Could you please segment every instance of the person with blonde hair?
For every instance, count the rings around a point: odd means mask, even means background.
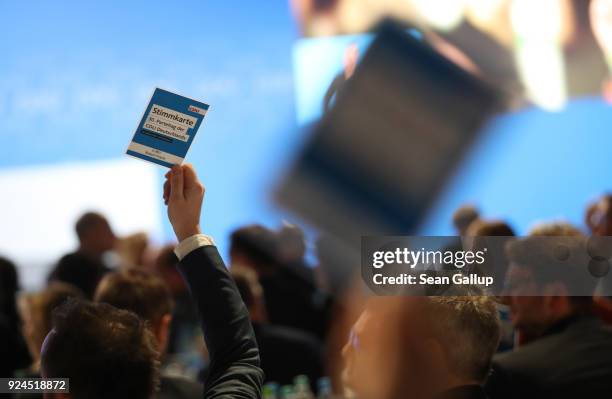
[[[32,376],[39,376],[40,372],[40,362],[41,348],[45,338],[52,328],[52,313],[54,309],[70,298],[82,298],[83,294],[79,289],[69,284],[60,282],[52,282],[44,290],[35,293],[25,294],[19,298],[19,309],[21,317],[23,321],[23,329],[29,352],[32,358],[32,363],[29,369],[23,372]]]

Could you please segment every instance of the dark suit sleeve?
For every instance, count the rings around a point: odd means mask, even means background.
[[[179,264],[179,269],[188,286],[193,298],[196,303],[201,320],[204,336],[210,355],[210,368],[204,391],[204,398],[260,398],[264,372],[260,369],[260,361],[258,348],[247,310],[215,246],[204,246],[196,249],[183,258]]]

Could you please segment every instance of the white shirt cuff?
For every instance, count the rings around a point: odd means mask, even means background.
[[[174,252],[180,261],[191,252],[196,249],[203,246],[211,245],[215,245],[213,240],[210,236],[203,234],[196,234],[185,239],[178,244],[174,250]]]

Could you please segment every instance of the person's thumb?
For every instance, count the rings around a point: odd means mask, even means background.
[[[183,170],[180,165],[176,165],[172,166],[171,175],[170,200],[178,200],[184,198],[184,179]]]

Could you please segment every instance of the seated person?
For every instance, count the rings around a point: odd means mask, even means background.
[[[283,264],[279,258],[279,236],[273,231],[259,225],[252,225],[240,228],[232,233],[230,239],[230,249],[231,267],[237,266],[250,268],[256,271],[263,290],[267,314],[272,324],[288,326],[310,332],[322,340],[327,332],[328,304],[327,299],[318,289],[313,280],[296,271],[295,267]]]
[[[131,311],[147,322],[149,327],[156,339],[160,353],[163,359],[167,345],[174,305],[168,289],[162,280],[152,274],[140,269],[132,268],[124,271],[108,273],[101,281],[95,295],[95,301],[107,303],[117,308]],[[162,373],[160,377],[160,387],[154,398],[200,398],[202,394],[202,385],[184,378],[166,376]]]
[[[16,300],[19,289],[19,278],[16,265],[9,259],[0,256],[0,360],[0,377],[13,377],[15,371],[29,365],[31,361],[25,340],[22,334],[21,322],[18,313]]]
[[[607,194],[599,198],[598,201],[588,206],[585,216],[585,221],[587,226],[593,235],[598,236],[612,236],[612,194]]]
[[[103,215],[93,212],[88,212],[81,216],[74,227],[79,241],[79,247],[75,252],[65,255],[60,259],[48,277],[48,281],[62,281],[73,285],[81,290],[88,299],[92,298],[98,283],[103,276],[109,269],[104,263],[104,254],[116,247],[117,239],[108,221]]]
[[[261,366],[265,374],[265,381],[273,381],[283,385],[292,384],[295,376],[300,375],[307,375],[314,385],[323,374],[322,345],[316,337],[303,331],[288,327],[269,324],[267,320],[262,288],[258,281],[256,273],[248,268],[232,267],[230,272],[249,311],[259,348],[261,360]],[[313,385],[311,389],[317,388]]]
[[[179,261],[174,252],[175,246],[171,244],[163,247],[157,255],[153,264],[155,272],[162,279],[169,290],[175,305],[172,315],[172,321],[169,334],[166,351],[169,356],[176,355],[180,356],[186,353],[197,354],[202,347],[202,337],[195,305],[192,301],[187,287],[177,268]]]
[[[210,374],[204,389],[204,398],[234,398],[251,399],[260,398],[263,373],[259,367],[259,354],[247,310],[211,238],[200,233],[199,223],[204,190],[192,167],[187,165],[173,167],[164,186],[164,199],[168,206],[168,215],[178,239],[177,255],[180,259],[179,268],[196,302],[211,360]],[[44,378],[70,378],[70,394],[47,394],[48,398],[98,399],[111,398],[150,399],[156,386],[159,363],[159,355],[155,338],[146,324],[132,312],[118,309],[108,304],[68,301],[54,311],[53,328],[46,338],[41,353],[41,371]]]
[[[343,350],[345,365],[343,376],[346,387],[360,399],[389,399],[407,397],[420,399],[443,398],[486,398],[482,386],[490,371],[491,359],[498,345],[500,331],[497,311],[494,301],[489,297],[480,296],[483,291],[471,286],[452,287],[452,293],[459,296],[421,297],[376,297],[368,301],[366,308],[352,328],[349,339]]]
[[[493,372],[487,383],[487,390],[492,398],[519,398],[528,397],[549,398],[606,397],[612,388],[612,331],[604,326],[594,314],[592,293],[578,292],[583,296],[569,296],[579,287],[593,292],[596,284],[587,269],[588,261],[583,262],[579,254],[585,252],[584,239],[576,229],[558,225],[539,227],[531,236],[513,243],[508,249],[509,264],[507,296],[503,298],[510,306],[512,323],[521,334],[530,337],[522,345],[513,351],[498,355],[494,359]],[[563,245],[569,250],[566,254],[560,250]]]
[[[41,347],[45,338],[51,329],[51,318],[53,310],[70,298],[83,298],[83,293],[75,287],[69,284],[58,282],[53,282],[41,292],[26,294],[20,297],[19,306],[20,313],[24,324],[23,328],[28,348],[33,362],[27,370],[20,370],[20,377],[40,377],[40,353]],[[42,395],[37,395],[36,397],[42,397]]]

